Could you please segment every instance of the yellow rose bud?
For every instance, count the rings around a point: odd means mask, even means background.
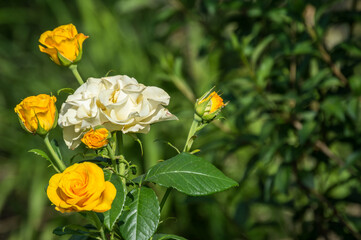
[[[196,103],[195,108],[197,115],[203,119],[203,120],[210,121],[216,117],[224,106],[226,106],[226,104],[224,104],[223,100],[214,90],[213,92],[209,91],[199,99],[198,99]]]
[[[40,51],[45,53],[49,55],[52,61],[59,65],[68,66],[77,62],[80,61],[82,54],[82,45],[84,41],[89,36],[86,36],[82,33],[78,33],[76,28],[72,23],[67,25],[63,25],[56,28],[52,31],[47,31],[42,34],[39,39],[39,47]]]
[[[62,212],[76,212],[85,211],[104,212],[110,209],[113,201],[116,195],[116,188],[111,182],[105,181],[102,169],[95,164],[90,162],[85,162],[83,163],[77,163],[65,169],[63,173],[54,174],[51,178],[47,190],[47,196],[54,205],[56,210]]]
[[[81,140],[88,148],[94,149],[98,149],[103,147],[107,145],[109,141],[108,140],[109,133],[107,129],[105,128],[101,128],[97,129],[92,129],[90,130],[86,133],[85,134]]]
[[[57,100],[55,96],[51,96],[46,94],[40,94],[36,96],[31,96],[26,98],[20,103],[16,106],[14,110],[17,114],[19,118],[21,124],[23,128],[27,131],[31,133],[45,134],[56,126],[58,114],[55,104],[56,100]]]

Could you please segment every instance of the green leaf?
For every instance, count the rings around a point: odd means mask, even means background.
[[[306,142],[309,138],[313,132],[317,125],[315,121],[309,121],[305,123],[302,128],[298,133],[299,139],[300,144],[302,145],[306,143]]]
[[[350,87],[352,91],[355,95],[360,96],[361,94],[361,76],[354,75],[349,78],[349,81]]]
[[[291,175],[290,170],[291,172],[290,168],[286,167],[281,167],[279,168],[274,180],[274,184],[273,188],[276,192],[280,192],[286,194],[289,188],[288,189],[290,182],[289,180]]]
[[[342,122],[346,121],[345,120],[345,110],[346,108],[343,102],[343,99],[340,97],[335,96],[334,98],[333,96],[325,99],[321,105],[321,109],[325,112],[326,117],[330,117],[333,116],[337,118]]]
[[[261,88],[262,89],[266,87],[267,83],[266,79],[268,78],[271,73],[273,67],[274,61],[274,59],[270,57],[266,57],[268,58],[264,58],[257,71],[257,77],[256,82],[257,86]]]
[[[147,240],[153,235],[157,228],[159,223],[160,213],[160,209],[158,200],[156,195],[152,189],[146,187],[143,187],[132,190],[127,196],[125,205],[129,207],[129,211],[124,211],[120,218],[120,231],[122,236],[127,240]]]
[[[39,149],[32,149],[27,152],[31,152],[44,158],[50,162],[51,164],[52,162],[48,155],[43,151]]]
[[[210,163],[199,157],[197,157],[188,153],[182,153],[170,159],[160,163],[151,168],[147,173],[145,180],[151,182],[153,182],[165,187],[172,187],[186,194],[196,196],[212,194],[212,193],[219,192],[238,185],[235,181],[225,176],[223,173]]]
[[[57,95],[60,95],[60,93],[64,92],[68,94],[73,94],[75,92],[74,89],[70,88],[63,88],[61,89],[60,89],[57,91]]]
[[[294,55],[312,54],[315,53],[315,49],[313,48],[312,43],[311,41],[305,41],[303,42],[297,43],[294,47],[291,53],[289,54]]]
[[[252,54],[251,59],[252,66],[255,66],[256,63],[259,58],[259,57],[265,49],[270,43],[274,38],[274,36],[273,35],[269,35],[269,36],[262,40],[260,44],[258,44],[256,48],[254,50]]]
[[[354,165],[353,164],[357,161],[360,161],[361,159],[361,151],[356,151],[354,152],[347,157],[345,161],[345,165],[339,170],[342,171],[350,167]]]
[[[143,175],[140,175],[132,179],[132,182],[139,184],[140,184],[144,181],[145,175],[146,174],[141,174]]]
[[[166,240],[170,239],[175,240],[185,240],[187,239],[179,236],[178,236],[170,234],[155,234],[152,238],[152,240]]]
[[[113,183],[117,191],[116,196],[112,204],[111,209],[103,213],[104,217],[104,223],[106,227],[110,230],[112,230],[116,222],[120,216],[122,212],[125,201],[126,193],[126,189],[122,181],[118,175],[112,174],[110,178],[110,182]]]
[[[71,224],[70,225],[62,226],[63,227],[58,227],[53,230],[53,234],[60,236],[65,235],[75,235],[88,236],[92,236],[92,232],[93,234],[97,232],[97,230],[94,226],[90,225],[82,226]],[[93,236],[95,236],[94,234]]]

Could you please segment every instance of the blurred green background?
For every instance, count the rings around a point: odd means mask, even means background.
[[[76,214],[61,215],[50,205],[45,192],[49,178],[54,173],[45,160],[26,151],[35,148],[44,148],[40,137],[25,133],[20,126],[13,108],[25,97],[42,93],[56,93],[58,89],[66,87],[77,88],[77,83],[70,71],[51,62],[38,48],[38,38],[43,32],[64,24],[73,23],[79,31],[91,37],[83,45],[83,58],[77,67],[84,78],[104,76],[110,69],[112,74],[124,74],[134,77],[141,83],[163,87],[171,96],[169,109],[181,120],[155,124],[149,134],[141,136],[145,153],[141,156],[139,145],[130,138],[126,138],[126,156],[145,170],[160,160],[173,156],[176,152],[162,141],[169,141],[182,149],[193,115],[193,101],[214,85],[223,93],[222,97],[229,103],[223,112],[224,119],[216,121],[201,131],[193,147],[202,150],[198,154],[210,161],[232,178],[239,182],[239,187],[207,197],[188,197],[174,191],[163,213],[159,232],[176,234],[191,239],[361,239],[361,186],[360,182],[361,164],[361,118],[360,114],[361,88],[361,2],[354,0],[323,1],[297,0],[222,0],[77,0],[73,1],[49,0],[12,0],[0,1],[0,239],[32,239],[36,240],[63,239],[51,233],[56,226],[85,221]],[[74,153],[61,144],[62,151],[69,159]],[[58,98],[58,109],[67,96],[63,92]],[[51,135],[61,141],[61,132],[58,128]],[[156,188],[160,197],[165,189]]]

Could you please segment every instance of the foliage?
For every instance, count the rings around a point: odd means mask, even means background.
[[[194,100],[215,85],[223,92],[222,97],[229,102],[223,112],[224,118],[201,131],[194,146],[202,151],[198,154],[215,165],[233,179],[238,180],[239,186],[211,197],[187,197],[183,194],[172,192],[171,202],[164,205],[159,232],[176,234],[191,239],[309,239],[338,237],[344,239],[360,238],[361,222],[360,206],[361,192],[358,176],[361,170],[360,160],[360,77],[359,64],[361,56],[359,10],[356,6],[357,1],[189,1],[185,0],[169,1],[109,1],[71,1],[71,5],[60,1],[41,0],[33,2],[15,0],[0,2],[0,20],[2,24],[0,58],[0,96],[1,182],[0,195],[1,225],[5,226],[0,238],[17,239],[52,239],[52,229],[62,221],[51,209],[43,193],[49,176],[44,167],[48,163],[43,159],[26,152],[40,144],[20,130],[13,109],[18,100],[30,95],[76,85],[71,74],[56,66],[49,66],[48,60],[37,49],[37,37],[46,29],[72,22],[86,34],[92,36],[84,44],[83,60],[78,67],[79,71],[94,76],[104,76],[111,68],[118,74],[127,74],[148,85],[162,86],[172,96],[170,110],[185,122],[154,125],[149,135],[139,136],[144,144],[144,158],[139,153],[139,144],[130,138],[124,140],[133,161],[140,163],[145,171],[161,160],[174,156],[173,148],[163,150],[167,145],[155,140],[159,138],[172,139],[173,146],[180,147],[186,138],[186,130],[193,113],[189,112]],[[66,98],[66,91],[62,91],[58,98]],[[313,4],[315,12],[313,25],[312,7],[307,4]],[[160,197],[164,189],[155,188]],[[60,140],[60,133],[53,133]],[[62,159],[71,159],[69,154]]]

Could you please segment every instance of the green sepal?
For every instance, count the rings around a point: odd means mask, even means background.
[[[211,113],[207,113],[202,116],[202,119],[207,122],[209,122],[213,120],[220,112],[222,108],[220,108],[215,111]]]
[[[62,66],[69,66],[74,63],[65,57],[64,57],[58,50],[57,55]]]
[[[208,91],[204,94],[198,99],[197,100],[195,104],[195,111],[197,115],[201,117],[206,113],[209,103],[211,100],[212,99],[208,99],[208,101],[205,101],[203,102],[202,101],[208,97],[215,87],[215,86]]]
[[[59,113],[58,115],[58,110],[55,105],[55,111],[54,122],[52,128],[50,130],[55,128],[57,125]]]
[[[49,132],[43,128],[40,124],[39,120],[36,114],[35,113],[36,120],[37,118],[38,127],[36,131],[36,134],[42,135],[42,136],[47,134]]]
[[[79,47],[79,52],[76,58],[73,62],[73,64],[74,64],[80,61],[82,57],[82,52],[83,54],[82,48]]]
[[[24,123],[21,119],[17,113],[18,117],[18,119],[21,126],[26,132],[33,133],[34,135],[34,132],[32,132],[28,129],[26,127]]]
[[[198,103],[201,101],[197,101],[195,105],[195,111],[197,115],[201,117],[205,114],[209,101],[205,101],[201,103]]]
[[[57,92],[58,97],[62,91],[63,92],[70,94],[72,94],[76,91],[74,89],[70,88],[61,88],[63,89],[59,89]]]

